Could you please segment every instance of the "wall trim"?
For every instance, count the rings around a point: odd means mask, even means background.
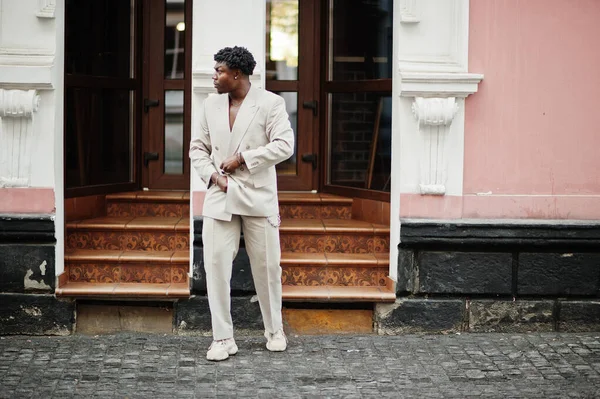
[[[14,242],[25,243],[33,242],[38,243],[56,243],[55,232],[55,227],[54,216],[41,214],[37,215],[33,215],[13,214],[15,215],[0,214],[0,243]]]
[[[600,246],[600,221],[564,220],[498,219],[401,219],[401,246],[436,245],[468,246],[473,245],[488,245],[492,246],[509,245],[544,247],[552,248],[560,245],[572,248],[586,248],[598,250]]]
[[[484,75],[475,73],[445,73],[404,71],[400,70],[400,95],[404,97],[453,97],[464,98],[477,92],[479,83],[483,80]]]

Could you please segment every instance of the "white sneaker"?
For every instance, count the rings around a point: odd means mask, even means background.
[[[233,337],[228,339],[220,340],[214,340],[210,346],[206,356],[207,360],[214,361],[221,361],[227,359],[230,355],[234,355],[238,352],[238,348]]]
[[[276,352],[285,351],[287,346],[287,339],[284,331],[281,329],[276,332],[272,334],[267,332],[264,334],[268,341],[266,345],[267,350]]]

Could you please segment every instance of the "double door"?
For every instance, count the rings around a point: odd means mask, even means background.
[[[142,186],[150,189],[171,190],[189,190],[190,168],[188,153],[191,134],[191,46],[192,14],[191,0],[149,0],[144,2],[143,19],[143,56],[142,145],[140,159],[142,174]],[[279,191],[309,191],[317,188],[317,179],[320,163],[318,152],[319,109],[318,96],[319,81],[317,55],[315,51],[318,25],[315,21],[316,10],[315,1],[297,1],[273,2],[267,1],[267,12],[266,89],[277,93],[284,97],[296,139],[296,148],[293,157],[277,166]],[[285,17],[282,12],[292,16],[284,21],[278,20],[278,16]]]

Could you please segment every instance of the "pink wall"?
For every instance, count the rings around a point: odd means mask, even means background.
[[[51,188],[0,188],[0,213],[5,213],[9,214],[16,213],[45,213],[43,214],[55,213],[55,203],[54,190]]]
[[[463,217],[596,218],[600,217],[600,126],[597,121],[600,109],[600,0],[470,0],[469,71],[485,74],[478,93],[469,97],[466,103]],[[487,196],[474,196],[485,192]]]

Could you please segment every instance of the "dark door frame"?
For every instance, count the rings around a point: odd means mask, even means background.
[[[164,0],[145,0],[143,14],[143,99],[139,109],[144,108],[143,100],[158,100],[158,105],[141,111],[142,145],[138,153],[139,157],[138,166],[141,172],[141,186],[153,189],[176,190],[190,190],[190,163],[188,154],[191,137],[191,113],[192,51],[192,0],[186,0],[185,5],[185,56],[184,79],[164,79],[164,46],[165,6]],[[183,147],[183,174],[164,174],[164,165],[165,143],[164,137],[165,107],[164,100],[166,90],[184,90]],[[158,160],[144,162],[144,153],[158,153]]]
[[[297,100],[296,163],[297,173],[292,175],[278,174],[278,191],[309,191],[318,189],[320,161],[318,157],[319,135],[319,108],[310,109],[308,103],[319,102],[319,78],[320,70],[318,60],[319,56],[318,49],[320,30],[319,18],[320,8],[317,0],[300,0],[298,4],[299,8],[298,24],[299,28],[298,58],[298,80],[265,80],[265,86],[267,90],[275,92],[298,92]],[[316,169],[313,169],[313,163],[308,159],[311,155],[315,156]],[[307,102],[307,107],[302,106]],[[302,161],[303,156],[307,159]]]

